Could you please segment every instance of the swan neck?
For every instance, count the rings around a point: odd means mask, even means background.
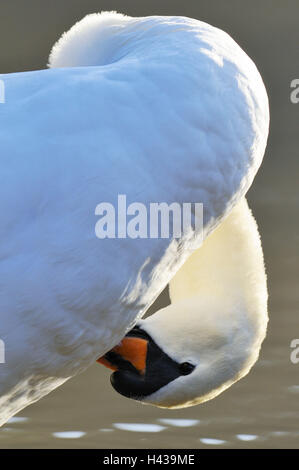
[[[170,296],[172,303],[184,301],[190,298],[198,298],[217,299],[218,305],[223,305],[223,309],[219,309],[222,315],[227,315],[227,322],[232,323],[234,317],[235,321],[247,325],[247,329],[252,329],[252,336],[260,342],[265,335],[267,322],[267,289],[263,255],[257,224],[244,197],[221,224],[204,242],[201,248],[194,252],[170,283]]]

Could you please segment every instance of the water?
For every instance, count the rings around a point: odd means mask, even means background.
[[[259,360],[248,375],[217,398],[200,406],[174,411],[163,410],[131,401],[117,394],[110,386],[108,370],[96,364],[80,376],[74,378],[39,402],[24,410],[0,430],[0,448],[258,448],[299,448],[299,364],[295,365],[290,362],[290,341],[299,336],[298,319],[299,308],[298,269],[299,224],[298,215],[299,200],[298,189],[299,171],[298,148],[298,105],[291,104],[289,98],[289,82],[294,78],[298,52],[298,2],[286,0],[282,9],[280,1],[266,0],[259,2],[219,1],[202,2],[190,0],[183,6],[181,2],[158,2],[152,1],[147,8],[144,2],[136,2],[129,13],[139,15],[180,13],[189,16],[197,17],[229,31],[253,57],[263,74],[271,100],[271,130],[267,152],[262,166],[249,193],[249,201],[259,225],[262,238],[269,283],[269,329]],[[6,19],[0,31],[0,44],[10,43],[10,48],[0,48],[2,72],[42,67],[51,44],[63,30],[89,11],[99,10],[98,1],[86,0],[83,9],[81,1],[72,1],[72,11],[62,2],[54,8],[47,4],[32,17],[32,0],[27,0],[27,7],[17,21],[12,2],[5,2],[1,8],[7,10]],[[102,0],[102,9],[116,9],[125,12],[124,2]],[[18,54],[21,37],[28,37],[31,45]],[[156,309],[167,301],[165,297],[154,304]],[[38,21],[43,31],[36,30],[31,21]],[[20,30],[20,38],[14,38],[15,32]],[[20,24],[10,23],[11,17]],[[18,56],[24,63],[15,61]]]
[[[183,410],[169,411],[139,404],[120,396],[111,389],[109,382],[109,371],[100,366],[95,365],[83,374],[69,381],[62,387],[10,420],[0,431],[0,448],[179,448],[299,448],[298,367],[289,362],[288,342],[277,343],[279,332],[270,327],[268,337],[264,345],[260,360],[249,375],[217,398],[202,405]],[[291,337],[294,331],[288,331]]]

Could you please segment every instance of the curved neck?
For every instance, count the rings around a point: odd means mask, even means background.
[[[170,282],[170,297],[173,304],[193,297],[216,299],[218,303],[223,304],[222,314],[230,315],[228,320],[231,324],[234,316],[236,320],[246,324],[253,331],[252,340],[261,343],[265,335],[267,323],[267,287],[262,248],[256,223],[245,198],[237,205],[220,225],[204,242],[201,248],[192,255]]]

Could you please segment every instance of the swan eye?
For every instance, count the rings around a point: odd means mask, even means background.
[[[188,362],[184,362],[179,365],[179,368],[181,375],[188,375],[194,370],[195,366],[192,364]]]

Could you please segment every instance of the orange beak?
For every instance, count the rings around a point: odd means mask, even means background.
[[[147,353],[148,341],[144,339],[131,336],[133,337],[126,337],[121,341],[122,342],[110,351],[121,357],[123,359],[129,362],[137,369],[140,374],[144,375],[146,367],[146,361]],[[111,362],[104,356],[96,360],[101,364],[115,371],[119,368]]]

